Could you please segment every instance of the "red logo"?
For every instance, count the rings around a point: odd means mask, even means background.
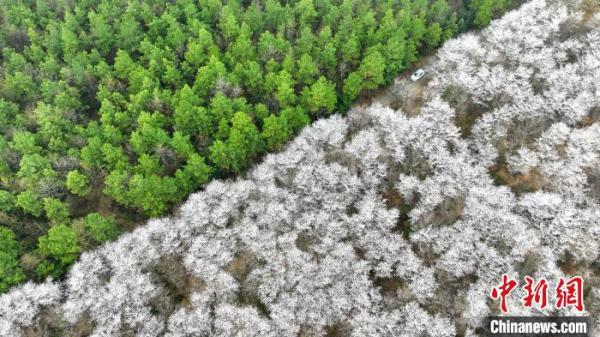
[[[506,302],[506,298],[514,289],[517,285],[516,281],[508,278],[508,275],[504,274],[502,276],[502,284],[498,287],[493,288],[491,294],[492,299],[496,300],[500,299],[500,307],[503,313],[508,313]]]
[[[583,296],[583,279],[578,276],[572,278],[565,282],[565,280],[561,277],[555,291],[556,296],[556,300],[555,307],[560,308],[566,307],[572,305],[579,311],[584,311]]]
[[[567,280],[560,278],[554,292],[555,296],[554,308],[558,309],[572,306],[579,311],[584,311],[583,294],[583,279],[578,275]],[[536,282],[532,277],[526,276],[524,279],[526,284],[521,288],[525,291],[525,295],[522,299],[522,306],[528,308],[532,308],[535,306],[540,309],[545,309],[548,304],[548,282],[543,278]],[[503,274],[501,284],[491,290],[491,298],[500,301],[500,308],[503,313],[508,313],[507,302],[508,297],[518,284],[516,280],[510,279],[508,275]]]
[[[532,308],[534,303],[538,304],[539,309],[544,309],[547,305],[547,298],[548,286],[546,280],[542,278],[537,285],[532,277],[526,276],[525,278],[526,284],[523,288],[527,293],[523,300],[523,306],[528,308]]]

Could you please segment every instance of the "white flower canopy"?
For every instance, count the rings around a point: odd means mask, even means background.
[[[468,33],[443,45],[428,71],[429,81],[415,83],[424,86],[424,102],[415,117],[377,104],[315,122],[280,153],[269,155],[243,180],[213,182],[186,202],[174,217],[151,220],[148,224],[95,251],[84,253],[64,280],[24,285],[0,297],[0,336],[18,336],[53,327],[67,336],[316,336],[474,336],[482,318],[498,311],[488,294],[503,275],[544,277],[552,283],[573,272],[596,284],[585,296],[587,312],[600,319],[600,206],[600,15],[582,20],[582,14],[555,1],[533,0],[493,23],[481,33]],[[516,299],[508,302],[511,314],[529,314]]]

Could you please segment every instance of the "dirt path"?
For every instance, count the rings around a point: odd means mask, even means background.
[[[378,103],[396,109],[402,109],[408,116],[414,116],[418,113],[423,102],[425,86],[432,74],[429,70],[436,59],[435,55],[422,56],[419,61],[415,64],[398,75],[391,84],[363,94],[354,105],[354,107],[364,107],[374,103]],[[414,82],[410,79],[411,73],[420,68],[425,69],[425,76],[418,81]]]

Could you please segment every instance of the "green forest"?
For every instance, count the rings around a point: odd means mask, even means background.
[[[510,6],[510,0],[288,0],[223,1],[213,0],[142,1],[133,0],[0,1],[0,231],[0,293],[28,279],[42,280],[49,276],[60,277],[81,253],[134,228],[149,217],[162,216],[211,179],[235,177],[267,152],[278,150],[312,120],[346,110],[358,96],[392,81],[395,76],[446,40],[467,29],[482,27]]]

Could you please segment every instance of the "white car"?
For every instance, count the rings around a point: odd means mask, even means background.
[[[413,81],[417,81],[418,80],[424,76],[425,72],[423,69],[418,69],[418,70],[414,72],[411,76],[411,80]]]

